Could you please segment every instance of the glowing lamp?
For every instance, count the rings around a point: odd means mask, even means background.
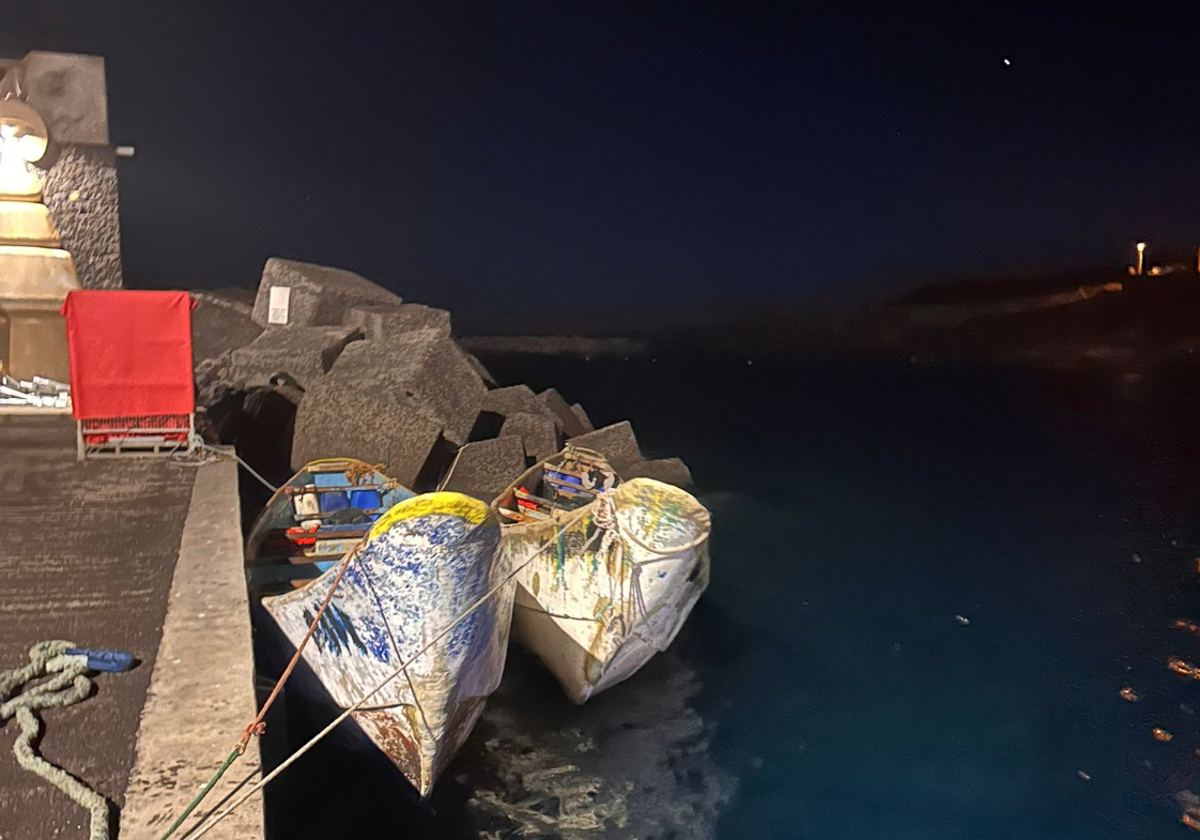
[[[36,175],[28,169],[28,164],[40,161],[46,152],[48,135],[45,123],[36,110],[26,103],[17,99],[0,99],[0,197],[10,197],[35,201],[40,193],[40,183]]]

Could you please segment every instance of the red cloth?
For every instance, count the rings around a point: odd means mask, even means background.
[[[190,414],[194,412],[194,391],[191,334],[191,299],[186,292],[78,290],[69,292],[61,311],[66,319],[70,364],[70,380],[74,417],[79,420],[170,414]]]

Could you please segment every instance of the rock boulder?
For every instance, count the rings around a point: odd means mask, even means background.
[[[378,339],[403,333],[424,329],[433,329],[450,336],[450,315],[448,311],[418,304],[403,303],[396,305],[376,305],[351,307],[346,311],[345,320],[346,325],[359,327],[368,339]]]
[[[359,341],[346,348],[328,374],[331,384],[399,394],[420,404],[424,413],[440,423],[447,440],[458,446],[466,442],[475,423],[486,387],[472,368],[455,349],[454,341],[434,327],[383,339]]]
[[[645,460],[640,450],[631,425],[627,420],[570,438],[570,442],[602,453],[623,476],[625,468]]]
[[[262,332],[260,336],[246,346],[233,350],[230,356],[230,379],[244,386],[265,386],[278,374],[288,374],[302,388],[307,389],[330,370],[349,343],[361,337],[361,333],[351,327],[273,327]]]
[[[645,477],[655,479],[662,482],[684,488],[692,486],[694,482],[691,472],[685,463],[680,458],[664,458],[666,459],[645,460],[629,465],[621,474],[625,480],[637,477]]]
[[[583,407],[579,402],[571,405],[571,411],[575,416],[580,426],[583,430],[580,434],[595,430],[594,425]]]
[[[345,322],[347,310],[356,306],[397,305],[403,303],[400,297],[355,273],[346,270],[272,257],[265,264],[253,311],[253,321],[263,327],[272,326],[269,317],[271,288],[286,287],[289,295],[286,324],[276,326],[340,326]]]
[[[253,321],[251,304],[240,298],[239,292],[202,291],[191,293],[194,303],[191,319],[192,331],[193,357],[198,368],[201,362],[219,357],[223,354],[251,343],[263,332],[263,328]]]
[[[291,460],[293,469],[298,470],[306,463],[319,458],[352,457],[371,463],[384,463],[388,474],[407,487],[413,486],[441,437],[442,421],[427,413],[423,402],[399,389],[379,388],[375,382],[329,375],[320,379],[307,391],[296,414]]]
[[[526,456],[540,461],[554,455],[562,448],[557,425],[553,419],[545,415],[522,412],[514,412],[507,415],[500,431],[500,437],[517,437],[522,441]]]
[[[444,489],[465,493],[489,502],[518,477],[526,468],[525,451],[520,439],[515,437],[506,437],[468,444],[462,449]]]
[[[525,385],[516,385],[490,390],[484,395],[481,405],[481,409],[505,416],[520,412],[540,415],[554,418],[554,414],[537,397],[531,388]]]
[[[572,437],[584,434],[593,430],[590,423],[583,423],[577,414],[556,389],[550,388],[537,395],[539,400],[556,418],[559,426],[567,437]]]

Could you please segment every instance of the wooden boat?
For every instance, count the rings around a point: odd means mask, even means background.
[[[503,568],[495,562],[501,532],[485,503],[457,493],[412,494],[365,465],[342,472],[342,484],[334,484],[335,467],[359,462],[309,464],[291,487],[318,488],[316,542],[301,546],[319,558],[344,531],[324,532],[330,518],[323,494],[342,491],[351,499],[355,488],[381,488],[381,501],[401,496],[400,501],[367,523],[363,535],[339,561],[299,587],[261,601],[293,648],[301,643],[344,564],[343,575],[302,656],[333,704],[344,709],[352,706],[400,669],[401,673],[351,716],[358,727],[404,774],[423,797],[429,794],[436,780],[472,730],[488,697],[498,686],[503,670],[512,611],[512,585],[506,586],[456,625],[455,620],[504,580]],[[279,532],[277,521],[254,528],[250,545],[261,553],[254,560],[269,565],[272,536]],[[286,509],[312,529],[312,499],[300,510],[294,489]],[[441,631],[453,625],[453,630],[435,641]]]
[[[577,704],[631,676],[657,651],[665,650],[673,640],[709,581],[709,512],[691,495],[676,487],[641,477],[623,483],[601,454],[570,445],[561,453],[525,472],[491,504],[503,530],[500,554],[506,568],[518,569],[512,637],[539,657]]]

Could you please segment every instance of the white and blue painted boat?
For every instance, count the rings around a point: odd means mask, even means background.
[[[457,493],[441,492],[407,497],[376,516],[344,557],[298,588],[262,599],[263,606],[293,647],[300,644],[344,565],[343,575],[303,654],[304,662],[335,706],[349,709],[382,683],[386,685],[351,715],[355,724],[403,773],[423,798],[430,793],[436,780],[471,732],[489,695],[498,687],[505,662],[512,608],[512,584],[505,585],[505,571],[495,560],[501,531],[485,503]],[[456,624],[459,617],[497,586],[497,593]],[[338,531],[326,535],[317,527],[317,542],[306,545],[314,550]],[[357,471],[347,476],[360,482],[364,473]],[[440,632],[453,625],[449,633],[438,639]]]

